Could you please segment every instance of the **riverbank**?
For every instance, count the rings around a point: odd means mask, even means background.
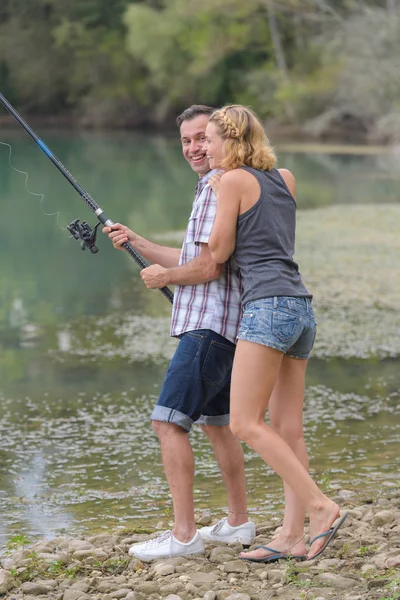
[[[400,331],[400,313],[398,309],[400,290],[400,269],[395,267],[400,250],[400,239],[397,225],[400,219],[400,205],[382,204],[358,205],[344,204],[299,211],[297,217],[296,259],[301,266],[302,276],[314,298],[313,302],[319,329],[312,356],[325,359],[338,357],[363,359],[375,357],[381,359],[400,356],[400,336],[394,333]],[[170,315],[150,316],[136,312],[110,315],[104,318],[87,318],[68,325],[71,342],[68,353],[86,361],[120,357],[133,361],[154,361],[165,362],[171,358],[176,346],[176,340],[169,337]],[[182,230],[151,237],[162,244],[180,246],[183,236]],[[65,357],[66,353],[54,351],[51,355]],[[137,278],[136,264],[131,269]],[[109,331],[116,333],[111,341]]]
[[[356,126],[349,128],[348,124],[338,125],[324,129],[322,133],[312,133],[304,123],[291,124],[272,119],[264,121],[264,125],[270,139],[276,144],[277,140],[301,144],[308,143],[322,143],[352,145],[360,147],[370,146],[376,148],[376,144],[381,144],[384,149],[392,147],[385,136],[370,139],[365,129]],[[21,114],[31,127],[35,129],[64,130],[74,130],[78,133],[91,130],[102,131],[119,131],[123,130],[141,132],[147,132],[177,135],[174,117],[166,123],[139,122],[137,119],[131,122],[103,124],[90,121],[84,116],[77,114],[47,115],[27,114],[21,110]],[[14,119],[6,114],[0,114],[0,128],[13,128],[17,126]]]
[[[395,600],[400,598],[400,490],[398,489],[376,499],[366,493],[356,499],[346,490],[339,490],[335,497],[349,514],[337,537],[318,560],[299,563],[282,561],[270,564],[249,563],[237,559],[241,544],[207,544],[205,554],[189,558],[167,558],[147,564],[128,556],[130,544],[144,540],[154,535],[139,530],[104,533],[79,539],[60,536],[50,540],[42,540],[24,548],[17,546],[24,540],[15,538],[0,561],[0,595],[8,600],[267,600],[275,598],[286,600]],[[270,542],[277,528],[275,522],[257,522],[256,546]],[[198,517],[199,525],[207,524],[208,518],[204,515]]]

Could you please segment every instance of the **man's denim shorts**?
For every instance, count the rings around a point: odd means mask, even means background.
[[[189,432],[194,421],[200,424],[221,426],[229,424],[229,413],[230,381],[235,348],[235,344],[216,333],[210,330],[194,330],[183,334],[167,371],[158,401],[151,416],[152,420],[175,423]]]
[[[280,296],[265,298],[248,302],[245,306],[238,334],[238,339],[258,343],[278,350],[293,358],[302,359],[309,358],[314,344],[316,332],[316,323],[310,299],[302,297],[293,297]]]

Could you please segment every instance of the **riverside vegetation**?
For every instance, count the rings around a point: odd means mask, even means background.
[[[338,133],[354,141],[357,137],[396,142],[400,140],[400,64],[400,11],[399,0],[323,0],[314,3],[304,0],[277,2],[270,0],[204,0],[200,2],[193,0],[104,0],[56,2],[49,0],[3,0],[0,9],[0,76],[2,92],[25,114],[58,123],[75,121],[80,126],[126,127],[165,126],[186,106],[196,102],[219,105],[230,101],[250,105],[272,125],[318,137]]]

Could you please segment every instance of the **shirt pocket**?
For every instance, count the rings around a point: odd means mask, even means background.
[[[191,214],[188,224],[185,237],[185,244],[194,244],[195,242],[197,231],[198,221],[197,217],[193,217]]]

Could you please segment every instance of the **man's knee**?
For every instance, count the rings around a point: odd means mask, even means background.
[[[223,438],[233,436],[229,425],[218,426],[214,425],[209,425],[201,424],[200,427],[203,432],[207,437],[211,443],[221,440]]]
[[[170,422],[159,421],[152,419],[152,425],[153,429],[157,435],[160,440],[166,437],[170,437],[178,435],[183,435],[188,433],[184,428],[180,426]]]

